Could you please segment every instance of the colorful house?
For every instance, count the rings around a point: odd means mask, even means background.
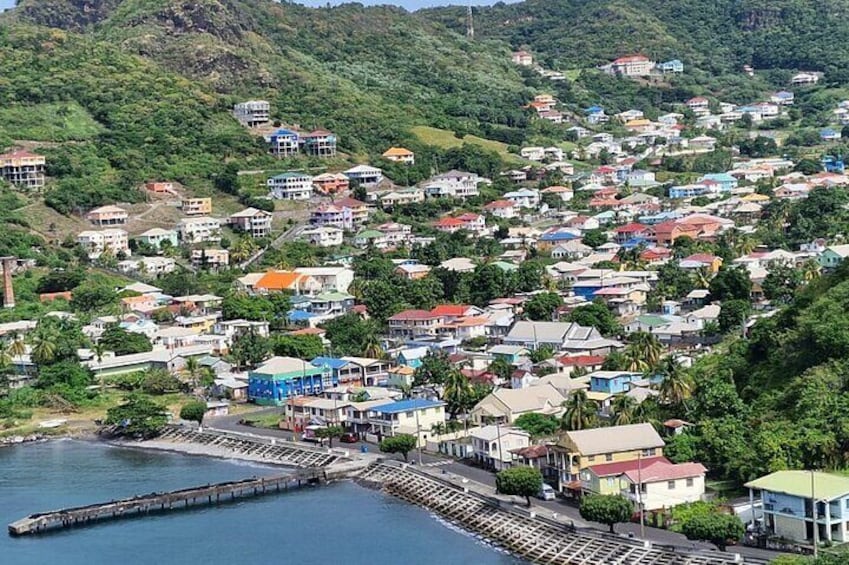
[[[248,388],[248,399],[256,404],[280,406],[284,405],[288,399],[297,396],[320,394],[324,389],[338,385],[338,379],[334,381],[332,371],[323,367],[317,367],[309,362],[290,357],[276,357],[270,359],[249,373]]]

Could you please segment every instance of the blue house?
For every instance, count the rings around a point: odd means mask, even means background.
[[[644,379],[642,373],[615,371],[597,371],[590,374],[590,391],[611,394],[618,394],[626,392],[630,389],[629,384],[633,381]]]
[[[844,172],[845,168],[844,162],[841,156],[836,157],[831,155],[827,155],[822,158],[821,163],[824,168],[826,172],[833,173],[841,174]]]
[[[349,384],[357,384],[362,385],[363,381],[363,374],[362,367],[345,359],[327,356],[320,356],[313,359],[310,363],[314,366],[330,372],[331,378],[334,383]]]
[[[282,406],[286,401],[294,396],[311,395],[319,395],[324,389],[338,385],[338,379],[334,380],[331,371],[325,367],[317,367],[311,363],[296,358],[274,356],[248,374],[248,399],[258,404]]]
[[[571,231],[563,230],[553,230],[542,234],[537,241],[546,242],[555,245],[558,243],[579,239],[580,236]]]
[[[603,107],[596,105],[595,105],[585,109],[585,114],[587,115],[596,114],[600,114],[604,113],[604,111]]]
[[[819,471],[786,470],[775,472],[744,484],[749,490],[750,503],[754,503],[756,491],[762,503],[763,524],[769,533],[799,542],[809,542],[814,540],[814,523],[816,523],[818,541],[841,543],[849,541],[849,478]]]
[[[682,61],[675,59],[668,61],[657,64],[657,68],[660,72],[664,74],[673,73],[682,73],[684,69],[684,66]]]
[[[503,359],[512,365],[518,362],[521,357],[528,355],[529,351],[525,347],[513,345],[497,345],[490,348],[487,352],[488,353],[497,359]]]
[[[675,199],[690,198],[703,195],[708,193],[708,188],[705,184],[697,183],[698,184],[693,184],[674,186],[670,187],[669,192],[669,198]]]
[[[285,129],[279,129],[272,133],[268,138],[270,151],[274,156],[282,158],[299,154],[301,140],[298,133],[284,128]]]
[[[404,365],[415,369],[421,366],[423,359],[431,349],[428,347],[420,346],[418,347],[412,347],[401,350],[397,356],[397,361],[399,365]]]
[[[738,186],[738,179],[727,173],[710,173],[712,174],[707,174],[701,177],[698,182],[702,183],[706,181],[712,181],[718,184],[721,192],[728,192],[737,188]]]
[[[821,139],[825,141],[832,141],[841,139],[841,132],[836,130],[832,128],[825,128],[820,130],[819,134]]]

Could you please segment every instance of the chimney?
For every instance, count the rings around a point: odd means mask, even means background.
[[[14,291],[12,281],[12,271],[15,265],[15,257],[9,256],[7,257],[1,257],[0,262],[2,262],[4,288],[3,297],[3,308],[14,308],[15,304]]]

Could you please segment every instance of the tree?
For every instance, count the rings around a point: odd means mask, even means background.
[[[452,368],[444,382],[443,399],[447,404],[447,408],[451,419],[455,419],[458,413],[468,411],[474,404],[475,397],[473,388],[468,378],[460,371],[456,368]]]
[[[380,451],[386,453],[400,453],[403,457],[405,461],[408,461],[408,453],[417,447],[417,439],[414,435],[408,434],[398,434],[398,435],[386,438],[381,441],[379,445]]]
[[[560,425],[556,418],[552,416],[533,412],[528,412],[518,417],[513,424],[516,427],[525,431],[534,437],[548,436],[552,435],[560,429]]]
[[[600,229],[595,229],[591,230],[587,230],[583,235],[581,242],[589,247],[596,248],[608,242],[608,238],[606,232]]]
[[[597,419],[598,413],[598,403],[588,398],[585,390],[581,389],[574,392],[564,403],[566,409],[563,415],[561,424],[564,429],[569,430],[580,430],[593,427]]]
[[[785,264],[780,264],[771,267],[768,274],[763,280],[762,287],[765,297],[770,300],[782,304],[789,303],[795,296],[797,290],[805,281],[805,275],[803,271],[794,267],[790,267]]]
[[[328,439],[328,446],[332,448],[333,439],[343,436],[344,431],[342,427],[337,425],[329,426],[317,429],[315,432],[316,437],[323,439]]]
[[[614,524],[629,521],[633,513],[633,506],[630,500],[621,495],[586,495],[581,500],[579,510],[581,517],[587,520],[608,525],[611,533],[614,533]]]
[[[665,402],[675,405],[679,405],[689,398],[691,394],[691,385],[689,376],[687,373],[674,357],[670,356],[665,358],[659,370],[663,376],[659,390],[661,399]]]
[[[255,332],[252,327],[248,332],[243,333],[235,338],[230,349],[230,353],[238,367],[255,366],[267,358],[270,351],[270,347],[269,340]]]
[[[794,168],[794,171],[802,173],[806,175],[813,175],[822,172],[822,164],[818,161],[814,159],[808,158],[803,158],[799,160]]]
[[[116,426],[115,434],[129,437],[145,439],[156,436],[167,423],[167,416],[164,408],[141,394],[134,393],[125,398],[122,404],[107,410],[106,424]]]
[[[189,375],[189,380],[192,391],[196,389],[198,385],[198,378],[200,370],[200,363],[196,357],[188,357],[185,364],[184,369],[185,373]]]
[[[663,351],[663,346],[654,335],[643,331],[639,331],[629,335],[628,344],[624,353],[627,371],[642,372],[654,369],[659,363],[661,355]]]
[[[563,303],[562,299],[559,294],[551,292],[543,292],[534,295],[531,299],[526,302],[524,307],[526,315],[532,320],[539,320],[550,321],[553,319],[554,313]]]
[[[313,359],[323,354],[325,349],[324,345],[320,337],[316,335],[281,335],[273,338],[272,347],[274,355],[294,357],[301,359]]]
[[[195,400],[196,401],[191,401],[181,407],[179,417],[184,420],[197,422],[198,426],[200,427],[204,418],[207,409],[206,402]]]
[[[740,331],[746,321],[748,315],[751,308],[751,303],[747,300],[730,300],[722,302],[718,320],[721,333],[727,333],[733,331]]]
[[[689,540],[703,540],[715,544],[721,551],[725,551],[728,542],[735,543],[744,535],[744,526],[737,516],[727,514],[713,513],[712,514],[698,515],[693,516],[682,524],[682,532]]]
[[[540,363],[549,359],[553,358],[556,353],[554,347],[549,344],[544,344],[529,353],[529,359],[534,363]]]
[[[606,336],[615,335],[619,333],[621,326],[616,318],[604,302],[594,302],[577,307],[566,317],[567,321],[573,322],[583,326],[594,327],[601,333]]]
[[[113,286],[103,283],[88,282],[81,285],[74,289],[73,295],[70,304],[74,310],[85,312],[92,312],[110,305],[116,305],[119,297]]]
[[[523,466],[518,466],[502,470],[496,474],[496,489],[498,493],[525,497],[527,506],[531,507],[530,497],[538,495],[542,489],[543,479],[539,470],[533,467]]]
[[[139,353],[148,352],[152,350],[152,345],[147,337],[143,334],[135,332],[129,332],[117,325],[113,325],[106,328],[100,338],[99,342],[107,351],[111,351],[118,355],[127,355]]]
[[[350,312],[342,316],[330,320],[324,323],[323,327],[326,331],[326,337],[331,342],[333,352],[339,355],[362,355],[368,344],[374,340],[378,330],[376,323],[372,320],[365,320],[358,313]]]
[[[613,415],[612,424],[618,426],[634,423],[636,415],[637,403],[636,398],[623,394],[621,394],[615,397],[612,407]]]
[[[446,383],[452,372],[457,370],[450,362],[446,353],[442,351],[436,353],[429,351],[422,360],[421,365],[416,368],[413,379],[413,386],[432,385],[442,385]]]
[[[752,282],[746,269],[739,267],[731,267],[727,268],[723,267],[710,282],[709,288],[710,294],[710,299],[714,301],[733,300],[749,300],[752,288]]]

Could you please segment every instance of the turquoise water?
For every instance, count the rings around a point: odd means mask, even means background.
[[[425,511],[346,481],[325,487],[304,489],[225,505],[161,514],[153,517],[114,521],[37,536],[14,538],[0,532],[0,563],[6,565],[95,565],[172,564],[241,565],[275,563],[319,564],[444,565],[515,565],[519,562],[445,526]],[[0,449],[0,527],[35,512],[159,491],[280,472],[273,468],[209,458],[110,447],[93,443],[64,440]]]

